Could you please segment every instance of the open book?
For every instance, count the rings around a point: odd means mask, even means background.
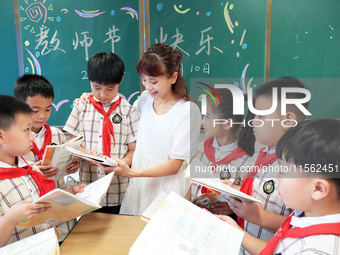
[[[198,207],[174,192],[171,192],[150,220],[130,249],[130,255],[163,254],[172,255],[183,254],[190,254],[205,255],[212,254],[216,255],[233,254],[238,254],[244,233],[221,220],[212,214]]]
[[[97,209],[101,208],[100,203],[104,196],[107,192],[110,184],[114,175],[114,171],[104,177],[99,179],[85,187],[83,192],[78,193],[74,195],[66,191],[59,189],[55,189],[49,192],[38,199],[33,203],[40,202],[47,202],[51,204],[51,209],[35,216],[31,219],[24,222],[21,222],[17,225],[22,228],[30,227],[41,224],[46,223],[52,226],[56,226],[60,224],[68,221],[75,218],[93,211]]]
[[[56,181],[63,178],[67,173],[66,172],[66,168],[72,161],[74,157],[70,152],[65,149],[66,146],[70,147],[74,149],[79,149],[80,146],[82,141],[83,137],[84,136],[80,135],[63,144],[59,145],[52,145],[46,146],[45,152],[42,161],[42,165],[47,165],[51,164],[53,167],[58,166],[59,168],[59,172],[54,176],[50,177],[50,179],[52,179]]]
[[[78,157],[82,158],[86,160],[93,160],[98,162],[104,165],[111,166],[118,166],[118,163],[109,157],[105,156],[101,157],[92,155],[86,154],[80,151],[67,146],[66,145],[66,149]]]
[[[0,254],[24,255],[31,254],[42,254],[59,255],[60,253],[58,238],[53,227],[49,229],[44,231],[13,243],[0,248]]]
[[[185,174],[185,178],[186,178],[192,182],[204,186],[210,190],[218,197],[225,200],[225,201],[230,202],[226,196],[227,195],[228,195],[236,199],[244,199],[253,202],[261,203],[261,201],[242,192],[225,184],[222,183],[220,179],[214,178],[201,178],[199,177],[199,173],[197,173],[196,168],[198,165],[198,168],[204,164],[196,158],[194,158],[187,168]]]
[[[156,198],[147,208],[141,215],[141,219],[146,222],[148,222],[156,212],[161,206],[166,199],[168,195],[168,194],[163,191],[161,191]]]

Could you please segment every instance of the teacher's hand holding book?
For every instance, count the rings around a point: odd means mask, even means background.
[[[130,178],[139,176],[139,171],[137,170],[132,170],[123,160],[116,158],[113,160],[116,161],[118,164],[119,165],[114,167],[110,166],[107,166],[95,161],[91,161],[93,164],[101,168],[104,172],[108,174],[114,171],[116,176],[117,175],[124,177]]]

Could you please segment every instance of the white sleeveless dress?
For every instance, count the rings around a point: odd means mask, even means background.
[[[135,103],[140,116],[136,147],[133,157],[131,169],[143,169],[153,167],[168,161],[170,158],[183,159],[184,161],[180,169],[176,175],[161,177],[146,177],[130,178],[128,187],[122,202],[120,214],[135,215],[140,215],[145,210],[161,191],[168,193],[173,190],[180,195],[185,196],[189,187],[189,183],[184,177],[184,171],[190,160],[196,153],[198,144],[201,121],[201,116],[198,106],[192,102],[181,100],[175,105],[165,114],[161,115],[157,115],[153,108],[153,99],[147,91],[144,91],[140,97]]]

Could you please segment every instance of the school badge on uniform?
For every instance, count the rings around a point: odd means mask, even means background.
[[[223,180],[230,179],[231,175],[229,171],[230,170],[224,170],[220,172],[220,179]]]
[[[120,123],[121,123],[122,119],[122,118],[119,114],[115,114],[112,118],[113,123],[117,124]]]
[[[270,194],[274,192],[275,188],[275,184],[273,180],[268,180],[270,181],[265,182],[263,186],[263,190],[266,194]]]

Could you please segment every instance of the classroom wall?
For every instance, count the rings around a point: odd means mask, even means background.
[[[17,48],[16,41],[16,33],[15,26],[14,11],[13,0],[2,0],[2,8],[3,10],[0,16],[0,29],[1,33],[0,48],[1,49],[0,74],[1,79],[0,86],[0,93],[14,95],[11,91],[13,87],[15,81],[19,75]]]
[[[56,90],[56,99],[49,124],[62,126],[71,110],[73,99],[89,88],[86,78],[86,61],[84,48],[80,44],[82,32],[89,31],[93,33],[93,38],[101,36],[100,41],[105,41],[105,34],[114,24],[119,30],[116,34],[121,37],[121,41],[116,43],[116,53],[124,56],[124,61],[128,63],[126,79],[122,92],[125,97],[133,102],[138,96],[141,90],[140,80],[135,71],[135,64],[143,50],[151,44],[160,41],[171,45],[183,51],[183,62],[182,71],[190,87],[191,80],[213,78],[224,78],[236,86],[259,86],[266,80],[286,76],[293,76],[302,80],[311,91],[312,95],[310,106],[311,118],[339,117],[338,110],[340,106],[337,96],[340,92],[340,65],[338,59],[340,59],[340,21],[337,17],[340,10],[340,3],[336,0],[325,1],[317,0],[286,1],[272,0],[205,1],[189,0],[147,0],[85,1],[17,0],[3,0],[4,11],[0,18],[1,39],[0,44],[2,50],[0,71],[1,77],[0,93],[12,94],[14,80],[23,73],[31,73],[37,66],[29,52],[36,58],[41,66],[41,72],[50,79]],[[50,42],[56,29],[62,41],[69,40],[68,48],[59,47],[68,53],[57,50],[41,57],[43,47],[35,49],[39,25],[28,22],[25,10],[32,4],[40,1],[47,9],[48,16],[45,24],[50,30],[49,38]],[[106,45],[89,48],[88,55],[92,56],[97,50],[108,51],[112,48]],[[58,73],[59,68],[67,68],[67,73]],[[14,17],[15,4],[17,9],[18,16]],[[20,29],[16,32],[15,19]],[[31,32],[33,25],[36,29],[35,34]],[[23,53],[18,59],[18,50]],[[106,12],[97,16],[93,15],[101,12]],[[77,24],[79,29],[71,29]],[[83,17],[92,15],[91,19]],[[81,13],[82,17],[75,10]]]

